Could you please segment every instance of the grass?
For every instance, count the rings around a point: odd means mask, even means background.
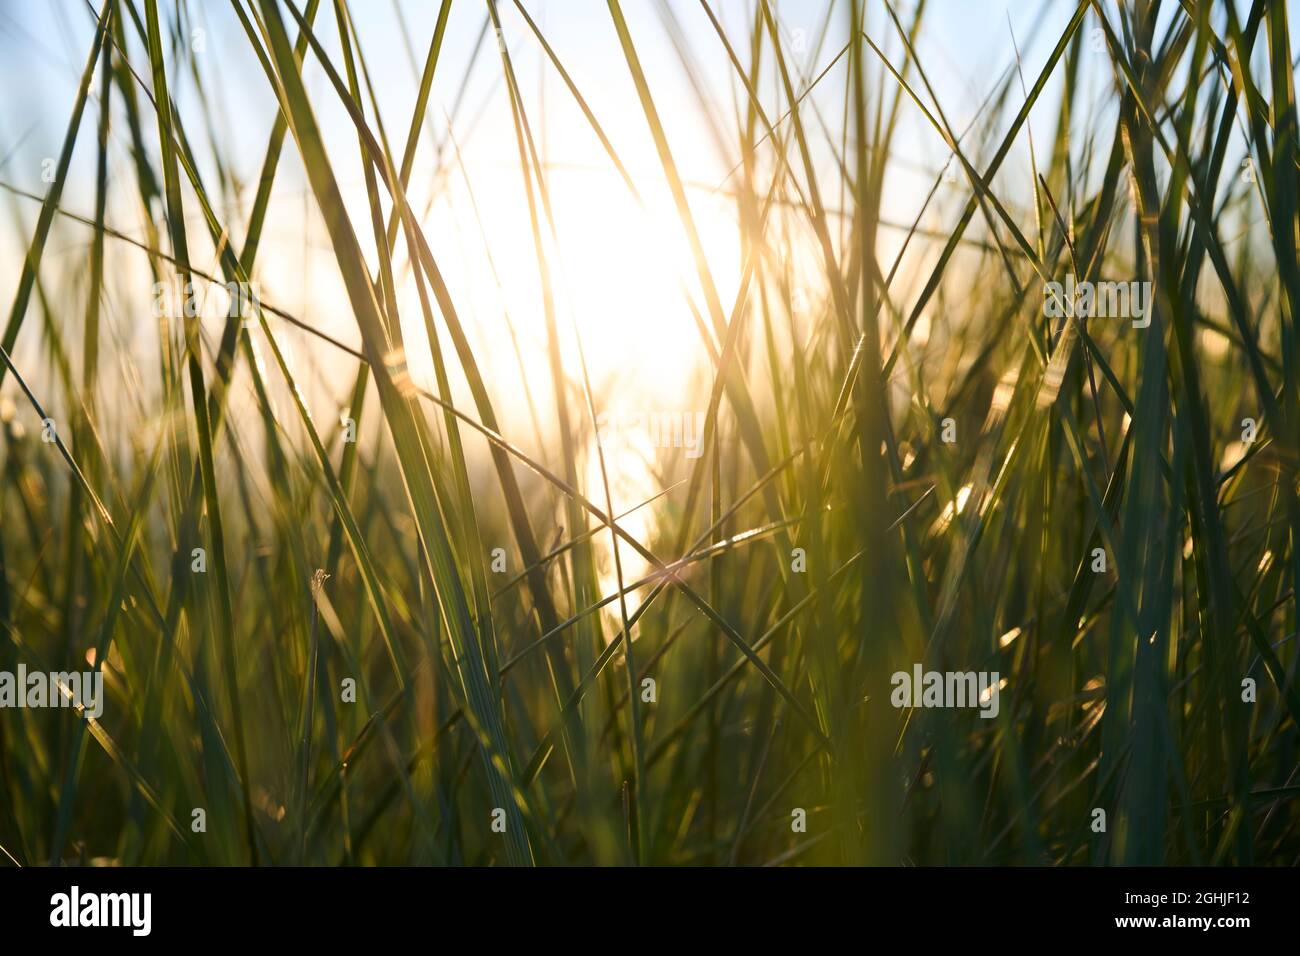
[[[932,40],[953,10],[928,2],[590,4],[575,42],[540,3],[441,4],[420,14],[395,4],[411,85],[399,95],[381,78],[372,22],[342,0],[233,0],[228,8],[110,0],[64,10],[84,57],[61,145],[39,187],[19,171],[32,152],[6,143],[0,183],[11,201],[15,247],[0,374],[0,670],[101,671],[107,700],[98,720],[57,708],[0,712],[0,857],[15,864],[1291,864],[1300,862],[1296,609],[1300,409],[1300,166],[1292,25],[1285,2],[1047,3],[1006,26],[1004,70],[986,71],[974,110],[957,110]],[[567,247],[546,115],[563,110],[591,138],[593,159],[639,207],[676,216],[681,310],[697,329],[681,353],[700,356],[701,455],[661,447],[647,469],[655,491],[627,501],[626,459],[595,438],[621,387],[574,315],[570,292],[594,277]],[[267,296],[222,316],[173,312],[140,322],[154,282],[285,288],[284,226],[275,211],[287,177],[303,187],[312,221],[353,328],[333,335],[302,308]],[[479,127],[470,92],[482,76],[512,138],[507,162],[526,200],[512,218],[533,259],[521,262],[479,214],[486,171],[466,148]],[[997,673],[999,710],[894,707],[892,674],[924,669]],[[1045,288],[1066,279],[1150,283],[1149,322],[1053,315]],[[527,289],[538,320],[532,345],[509,313],[482,315],[438,240],[452,231],[501,287]],[[193,29],[219,18],[269,107],[261,125]],[[628,92],[621,117],[606,113],[571,51],[598,44]],[[711,138],[728,174],[701,190],[679,122],[685,110]],[[732,274],[708,239],[705,199],[725,201],[740,257]],[[458,223],[428,211],[456,182],[474,205]],[[524,391],[511,388],[484,339],[511,343]],[[215,133],[231,113],[264,142]],[[84,266],[50,249],[86,249]]]

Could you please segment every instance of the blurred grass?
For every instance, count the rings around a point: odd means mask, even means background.
[[[734,205],[741,274],[718,275],[663,111],[681,109],[618,0],[585,12],[626,69],[653,154],[621,156],[533,4],[440,4],[427,39],[402,26],[416,94],[399,155],[385,125],[388,91],[372,84],[360,5],[232,0],[229,16],[277,107],[250,203],[213,127],[225,91],[188,41],[194,5],[105,0],[95,25],[51,183],[41,196],[6,181],[25,252],[0,346],[0,670],[101,668],[109,700],[97,722],[59,710],[0,711],[0,848],[11,863],[602,864],[1294,864],[1300,861],[1296,620],[1300,170],[1291,26],[1286,3],[1079,2],[1035,69],[1007,24],[1014,57],[965,129],[952,125],[923,42],[943,4],[856,0],[829,4],[806,56],[795,56],[784,4],[657,5],[705,127],[734,166],[717,192]],[[665,463],[656,497],[617,514],[611,462],[593,437],[610,400],[559,300],[585,264],[567,259],[520,50],[553,72],[638,206],[649,169],[667,185],[692,274],[680,278],[709,372],[701,456]],[[474,208],[495,281],[535,266],[546,345],[544,361],[524,362],[528,416],[502,414],[503,398],[428,237],[450,227],[408,201],[414,177],[475,176],[449,126],[429,105],[451,17],[481,22],[469,69],[496,44],[535,262],[499,264]],[[351,347],[268,300],[215,324],[190,314],[160,316],[148,355],[123,341],[105,273],[129,249],[141,295],[156,281],[257,284],[272,193],[285,151],[304,172],[361,344]],[[996,671],[1005,679],[999,714],[890,707],[890,674],[927,668]],[[1151,282],[1151,326],[1047,317],[1041,290],[1064,278]],[[904,115],[918,119],[941,155],[912,223],[885,219]],[[286,325],[349,369],[336,386],[347,420],[321,415],[287,350]],[[364,172],[366,222],[343,198],[337,138],[323,133],[321,115],[342,116]],[[96,152],[93,214],[67,208],[63,190],[76,146]],[[44,254],[63,229],[90,245],[85,275]],[[145,236],[108,221],[111,191],[137,205]],[[705,60],[729,77],[729,108],[700,84]],[[1056,117],[1050,142],[1030,138],[1029,115]],[[434,375],[426,388],[409,369],[426,349]],[[508,544],[509,576],[490,572],[497,543]],[[51,444],[39,437],[50,414],[69,421]],[[653,509],[649,533],[632,533],[626,518]],[[1027,146],[1028,177],[1004,168]],[[215,250],[209,272],[189,250]]]

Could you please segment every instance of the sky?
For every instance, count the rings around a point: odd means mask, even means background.
[[[675,383],[687,376],[685,363],[636,339],[690,339],[694,325],[678,289],[695,281],[658,158],[606,5],[598,0],[534,1],[527,6],[643,192],[644,208],[631,196],[513,4],[501,5],[503,27],[539,145],[549,165],[563,267],[588,346],[614,369],[618,342],[633,348],[648,377]],[[515,137],[498,56],[482,55],[464,81],[487,8],[462,0],[453,6],[432,93],[430,115],[410,191],[417,206],[437,191],[430,240],[475,312],[509,310],[529,349],[542,332],[535,261]],[[57,155],[93,28],[91,8],[84,0],[59,0],[40,4],[0,1],[0,179],[40,194],[42,162]],[[740,156],[712,136],[657,2],[638,0],[623,6],[683,179],[687,181],[724,300],[735,290],[740,264],[731,203],[713,191],[726,185]],[[967,126],[992,83],[1013,62],[1012,29],[1021,43],[1026,72],[1032,71],[1070,14],[1071,3],[932,1],[920,50],[932,65],[931,81],[955,128]],[[218,104],[212,130],[189,129],[200,143],[208,131],[215,145],[197,148],[205,178],[215,176],[210,154],[218,151],[245,184],[242,208],[226,210],[237,223],[246,214],[275,110],[270,88],[234,14],[225,3],[190,3],[186,22],[197,68]],[[302,256],[303,236],[320,255],[262,271],[267,294],[310,311],[330,332],[347,333],[350,319],[334,308],[342,289],[332,288],[327,249],[313,232],[304,179],[291,146],[278,178],[267,233],[268,256]],[[437,3],[377,0],[352,6],[389,137],[401,148]],[[932,130],[905,114],[885,217],[909,223],[947,153]],[[824,2],[785,2],[775,5],[790,56],[805,83],[835,59],[845,40],[847,6],[835,8],[824,41],[817,43],[828,13]],[[698,81],[723,122],[732,114],[737,93],[727,59],[698,2],[668,4],[699,69]],[[321,69],[309,65],[307,80],[341,183],[358,204],[365,202],[355,139]],[[82,136],[63,199],[66,207],[87,213],[93,206],[93,135]],[[812,94],[830,127],[839,128],[846,57],[842,57]],[[11,287],[24,239],[12,228],[2,230],[0,277]],[[730,35],[746,33],[751,3],[724,0],[714,6]],[[125,189],[110,209],[110,221],[138,236],[139,209]],[[463,157],[435,187],[434,136]],[[174,75],[171,82],[183,116],[199,106],[192,77]],[[899,48],[878,4],[868,23],[891,56]],[[114,172],[128,175],[123,123],[113,127]],[[89,237],[72,234],[61,248],[75,258]],[[322,36],[332,56],[339,50],[330,15]],[[817,160],[831,179],[839,178],[828,151]],[[445,130],[463,88],[451,146]],[[35,211],[23,208],[27,232]]]

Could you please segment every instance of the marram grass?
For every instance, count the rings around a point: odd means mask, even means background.
[[[0,375],[0,858],[12,865],[1255,864],[1300,863],[1300,698],[1295,637],[1300,525],[1300,169],[1292,14],[1285,2],[1042,2],[979,23],[998,65],[981,65],[974,105],[959,98],[941,50],[961,3],[893,0],[374,4],[248,0],[209,4],[106,0],[6,13],[0,45],[34,34],[80,48],[69,102],[42,100],[50,155],[5,123],[0,180],[9,208]],[[604,267],[574,245],[565,217],[602,176],[638,211],[670,222],[671,305],[686,333],[636,325],[605,303],[626,358],[612,360],[577,316]],[[698,364],[690,389],[655,391],[635,359],[652,345]],[[556,126],[588,148],[583,170],[552,161]],[[342,327],[320,322],[300,284],[328,287]],[[488,276],[501,298],[488,310],[467,289],[467,274]],[[702,149],[724,175],[699,182]],[[499,149],[474,151],[484,122]],[[652,398],[627,414],[633,384]]]

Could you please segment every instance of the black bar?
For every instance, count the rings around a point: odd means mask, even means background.
[[[1294,869],[740,869],[723,872],[700,869],[626,869],[613,874],[584,868],[553,871],[403,868],[357,869],[44,868],[4,870],[0,878],[0,926],[7,942],[30,939],[221,944],[287,940],[306,945],[369,944],[414,934],[436,945],[454,945],[468,933],[484,932],[494,941],[517,934],[522,942],[564,939],[571,927],[581,927],[584,939],[618,941],[614,933],[633,931],[648,942],[678,940],[689,934],[772,942],[774,932],[804,936],[809,945],[829,944],[832,932],[865,943],[887,940],[905,928],[920,931],[927,944],[949,939],[990,946],[1032,932],[1052,933],[1039,940],[1086,941],[1104,936],[1166,939],[1198,934],[1227,944],[1261,930],[1270,936],[1294,926],[1297,884]],[[81,912],[122,913],[119,927],[53,926],[76,886]],[[148,935],[143,934],[143,895],[129,911],[120,897],[105,905],[98,894],[149,894]]]

